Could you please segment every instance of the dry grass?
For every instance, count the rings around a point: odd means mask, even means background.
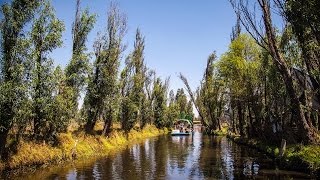
[[[71,133],[63,133],[59,135],[58,140],[59,144],[55,148],[47,144],[30,142],[21,142],[19,145],[18,150],[16,154],[10,157],[9,161],[5,164],[0,162],[0,170],[6,168],[15,169],[20,167],[40,165],[63,161],[71,160],[76,157],[77,158],[84,158],[92,156],[103,156],[109,154],[107,153],[118,151],[122,149],[131,144],[140,142],[144,139],[157,136],[169,132],[166,130],[160,130],[153,126],[147,126],[142,130],[133,130],[126,134],[120,130],[114,130],[108,138],[103,136],[95,135],[88,135],[81,132],[76,135]],[[102,125],[98,124],[95,130],[100,130]],[[117,124],[114,124],[114,129],[118,129]]]
[[[61,151],[59,148],[48,146],[50,145],[43,144],[39,144],[32,142],[21,142],[19,146],[17,154],[13,155],[10,159],[8,163],[8,167],[10,168],[14,168],[22,166],[31,165],[29,164],[36,165],[43,164],[43,162],[46,162],[51,160],[60,159],[61,155]]]

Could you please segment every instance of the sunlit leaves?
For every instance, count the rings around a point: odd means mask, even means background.
[[[219,72],[224,79],[226,83],[228,83],[230,90],[235,96],[239,96],[244,95],[247,91],[244,85],[246,81],[253,81],[258,76],[256,75],[260,62],[260,50],[258,46],[252,38],[245,34],[241,34],[239,37],[232,41],[228,51],[223,55],[222,55],[221,59],[218,64]]]
[[[62,33],[64,30],[64,24],[56,18],[52,7],[49,2],[46,1],[41,4],[37,17],[35,18],[31,29],[30,40],[32,44],[32,56],[33,67],[31,73],[31,87],[32,107],[32,116],[34,127],[34,134],[37,139],[50,139],[55,136],[55,133],[60,122],[56,122],[55,115],[61,116],[55,112],[53,110],[55,104],[54,89],[56,84],[53,72],[53,62],[48,55],[51,52],[62,45]]]
[[[15,0],[8,4],[1,5],[2,15],[0,26],[1,34],[0,76],[0,138],[0,153],[1,158],[5,158],[4,153],[6,153],[5,148],[8,133],[16,121],[24,124],[31,112],[24,108],[29,106],[27,96],[28,87],[26,81],[28,77],[28,51],[29,43],[25,38],[26,33],[23,30],[26,25],[33,17],[36,9],[38,8],[39,2],[31,0],[27,2],[24,0]]]
[[[91,132],[98,118],[104,118],[106,125],[103,132],[107,133],[109,127],[110,127],[113,120],[116,116],[116,110],[119,102],[118,99],[118,74],[120,62],[121,54],[123,51],[124,46],[122,41],[127,29],[127,20],[126,16],[119,12],[119,8],[112,3],[108,13],[107,26],[106,31],[100,34],[94,44],[95,58],[94,66],[92,76],[91,74],[86,95],[85,102],[85,107],[87,111],[87,118],[86,131]]]
[[[73,37],[72,58],[70,62],[67,66],[65,70],[66,74],[66,82],[67,86],[71,87],[73,91],[73,97],[74,107],[72,107],[75,115],[77,113],[78,105],[78,99],[81,92],[87,83],[90,69],[90,62],[89,64],[90,57],[89,53],[86,52],[87,48],[85,44],[89,33],[93,28],[96,20],[96,16],[89,13],[88,8],[84,11],[80,11],[80,1],[78,0],[76,12],[76,16],[75,21],[73,24],[72,33]]]
[[[163,81],[159,78],[157,78],[154,83],[154,87],[153,91],[154,97],[154,119],[155,117],[154,122],[156,126],[156,127],[161,128],[165,127],[167,122],[166,118],[165,120],[166,101],[166,84],[162,82]]]

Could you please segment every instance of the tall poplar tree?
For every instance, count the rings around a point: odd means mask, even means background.
[[[54,83],[52,61],[48,54],[58,47],[62,45],[61,37],[64,30],[64,25],[61,21],[57,19],[51,6],[49,1],[44,1],[46,2],[42,3],[39,12],[39,16],[35,18],[32,27],[31,33],[32,53],[33,59],[32,82],[31,92],[34,132],[35,137],[40,138],[45,138],[45,136],[51,136],[47,133],[50,132],[52,127],[53,121],[50,111],[54,103],[54,99],[53,94],[55,84]]]
[[[143,88],[144,86],[145,76],[144,67],[145,69],[144,58],[145,39],[144,37],[141,33],[139,29],[137,29],[136,32],[136,38],[134,44],[134,50],[132,54],[132,63],[134,72],[133,79],[133,87],[131,97],[132,101],[136,107],[136,111],[134,113],[134,121],[132,125],[130,126],[134,126],[134,123],[140,122],[141,120],[142,106],[142,101],[144,97],[145,93]]]
[[[87,113],[86,117],[87,121],[85,126],[86,132],[92,132],[97,120],[102,118],[105,122],[103,133],[105,135],[109,133],[113,121],[116,115],[115,109],[116,111],[118,104],[118,76],[121,54],[124,50],[123,39],[127,29],[127,20],[125,15],[120,12],[116,5],[111,4],[108,14],[107,26],[106,30],[96,41],[94,45],[95,53],[94,71],[89,82],[85,102],[86,109]]]
[[[86,45],[87,37],[91,30],[93,29],[96,18],[94,14],[89,14],[88,10],[81,11],[80,6],[80,0],[77,0],[76,9],[75,20],[73,24],[72,31],[73,42],[72,45],[72,58],[70,62],[67,66],[65,71],[66,77],[66,85],[71,88],[73,92],[72,96],[74,117],[77,112],[78,105],[78,101],[81,92],[83,88],[86,84],[90,67],[90,63],[89,62],[90,58],[88,53],[86,53],[87,49]]]
[[[153,93],[154,97],[154,123],[157,128],[161,128],[165,127],[169,124],[167,118],[166,120],[166,116],[167,100],[167,93],[168,83],[168,79],[163,83],[161,79],[159,78],[157,78],[154,83]]]
[[[6,152],[5,148],[7,143],[7,136],[17,118],[18,113],[24,104],[26,97],[25,77],[26,73],[25,64],[27,60],[23,57],[26,57],[25,50],[28,49],[28,43],[27,45],[24,38],[25,34],[24,29],[26,25],[32,18],[39,5],[39,1],[35,0],[14,0],[9,4],[2,5],[1,10],[2,15],[0,26],[1,43],[0,72],[0,154],[2,159],[6,159]]]

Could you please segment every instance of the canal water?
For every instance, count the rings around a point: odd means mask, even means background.
[[[136,180],[166,179],[181,180],[194,179],[310,179],[310,175],[291,171],[286,171],[278,170],[273,161],[257,151],[236,144],[224,137],[205,136],[198,132],[191,136],[172,136],[168,135],[155,138],[147,139],[143,143],[132,145],[121,151],[104,158],[70,162],[65,165],[60,165],[41,169],[34,172],[15,177],[15,179],[113,179]]]

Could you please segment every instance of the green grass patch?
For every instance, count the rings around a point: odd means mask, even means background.
[[[286,150],[283,157],[280,157],[279,154],[280,152],[279,147],[272,145],[267,144],[255,139],[248,139],[242,138],[238,136],[232,135],[228,135],[228,138],[239,144],[245,145],[258,150],[277,160],[280,164],[283,169],[296,170],[307,172],[319,173],[320,169],[320,145],[306,145],[308,146],[300,145],[289,145]]]
[[[300,161],[303,163],[307,164],[311,170],[316,171],[316,170],[320,170],[320,146],[318,145],[310,145],[306,146],[300,145],[296,145],[288,148],[286,154],[285,153],[286,159],[293,161]]]
[[[217,129],[219,130],[213,130],[212,134],[218,136],[226,136],[228,133],[228,125],[224,123],[223,123],[221,127],[221,130]]]

